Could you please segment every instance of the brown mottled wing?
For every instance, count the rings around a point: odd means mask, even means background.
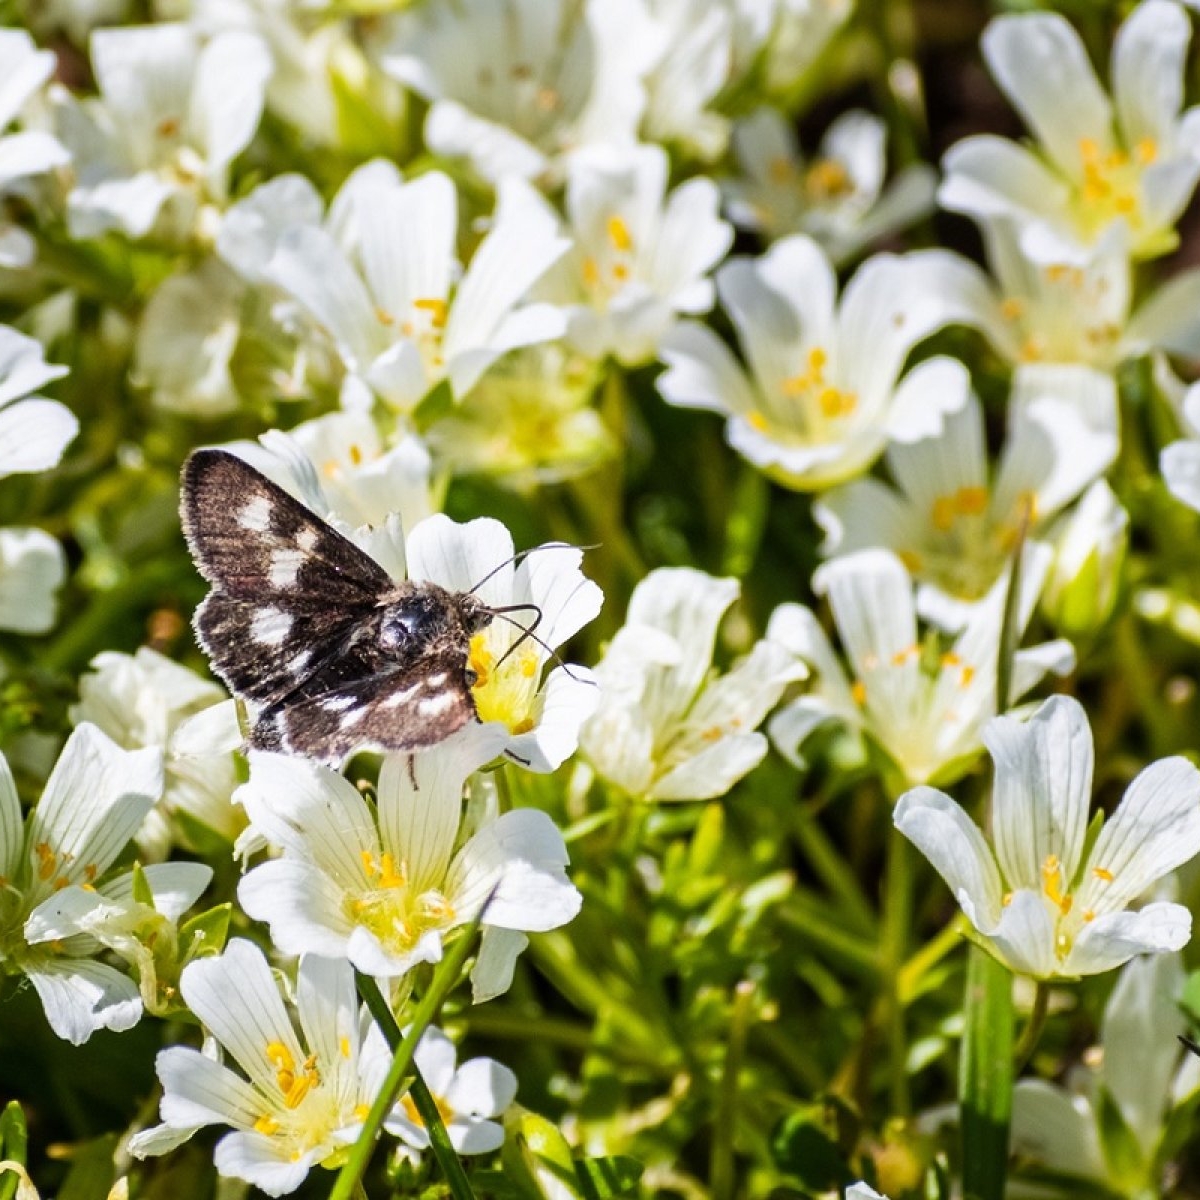
[[[277,703],[346,652],[356,629],[371,620],[380,598],[396,585],[376,562],[279,486],[233,454],[215,448],[193,452],[183,471],[181,512],[185,535],[201,574],[215,586],[194,616],[197,635],[215,670],[237,697],[263,704]]]
[[[351,671],[341,684],[304,697],[294,695],[261,713],[249,741],[253,748],[300,754],[335,766],[354,750],[367,748],[384,752],[400,752],[420,749],[441,742],[476,717],[476,708],[465,676],[466,655],[460,650],[445,649],[420,655],[416,660],[373,674],[353,679]],[[312,693],[310,683],[301,690]]]

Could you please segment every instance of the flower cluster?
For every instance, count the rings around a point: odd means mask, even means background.
[[[0,33],[0,973],[17,1013],[0,1053],[26,1052],[23,1021],[91,1054],[130,1029],[140,1065],[93,1114],[61,1076],[19,1092],[42,1130],[114,1137],[113,1193],[158,1194],[214,1125],[213,1173],[283,1196],[321,1166],[371,1194],[472,1193],[457,1155],[497,1155],[472,1176],[482,1197],[824,1195],[1002,1199],[1007,1143],[979,1114],[1014,1111],[1015,1171],[1048,1197],[1086,1186],[1151,1200],[1195,1166],[1185,1130],[1200,1074],[1169,1042],[1130,1060],[1183,1010],[1200,1022],[1200,977],[1184,978],[1200,842],[1196,649],[1200,644],[1200,277],[1191,207],[1200,181],[1192,0],[1003,5],[971,0],[934,40],[927,15],[835,0],[13,0]],[[0,1165],[30,1190],[23,1115],[0,1113]],[[944,1104],[957,1078],[962,1143],[950,1142]],[[512,1055],[457,1064],[460,1042]],[[1030,1023],[1014,1054],[1013,996]]]

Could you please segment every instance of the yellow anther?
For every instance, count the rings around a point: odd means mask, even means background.
[[[1024,301],[1018,298],[1010,297],[1004,300],[1001,305],[1001,312],[1004,319],[1015,322],[1024,316],[1026,309],[1026,305]]]
[[[360,466],[364,460],[364,454],[361,448],[356,443],[352,443],[348,449],[348,456],[355,467]]]
[[[1146,137],[1139,140],[1134,149],[1137,160],[1143,166],[1153,163],[1158,158],[1158,147],[1154,138]]]
[[[42,842],[35,845],[35,851],[38,861],[38,875],[41,880],[47,880],[54,874],[57,867],[57,857],[48,843]]]
[[[600,273],[598,265],[595,259],[591,255],[584,258],[582,265],[582,272],[585,285],[589,288],[595,288],[598,284],[600,280]]]
[[[547,113],[555,111],[561,103],[561,95],[555,90],[548,87],[542,87],[537,90],[534,100],[535,107],[541,111]]]
[[[625,253],[631,250],[633,243],[632,235],[627,224],[619,215],[613,214],[608,219],[606,225],[608,237],[612,245],[617,251]]]
[[[745,418],[747,422],[751,427],[760,432],[765,432],[768,427],[768,422],[761,412],[753,410],[747,414]]]
[[[374,309],[375,316],[381,325],[389,326],[395,324],[395,316],[387,310],[377,305]]]
[[[1089,923],[1095,920],[1096,915],[1094,910],[1088,909],[1082,914],[1082,918],[1085,923]]]
[[[960,514],[971,516],[978,515],[986,510],[988,498],[988,492],[986,488],[978,485],[960,488],[956,494],[956,506]]]
[[[381,860],[379,886],[385,888],[404,887],[407,883],[406,863],[401,862],[397,868],[391,853],[384,853]]]
[[[255,1131],[267,1136],[271,1136],[277,1132],[279,1128],[279,1124],[277,1120],[269,1114],[264,1114],[255,1121],[253,1127]]]
[[[806,176],[806,186],[811,198],[818,200],[827,199],[844,195],[853,190],[853,183],[843,164],[831,159],[823,159],[813,163]]]
[[[1114,874],[1106,868],[1097,866],[1092,868],[1092,873],[1094,877],[1106,883],[1111,883],[1114,879]]]
[[[775,156],[768,162],[767,173],[771,181],[777,184],[785,184],[795,177],[795,167],[792,161],[784,156]]]
[[[419,298],[413,301],[413,308],[429,315],[431,325],[436,329],[440,329],[445,326],[448,312],[448,307],[446,301],[440,298]]]
[[[87,864],[84,868],[83,874],[88,884],[93,883],[99,872],[98,864]]]
[[[1014,899],[1014,893],[1010,891],[1003,894],[1001,901],[1002,907],[1008,907]]]
[[[525,717],[512,724],[510,728],[510,732],[515,735],[523,734],[531,731],[534,727],[534,720],[530,717]]]
[[[860,680],[856,680],[851,688],[851,694],[854,701],[857,705],[861,706],[865,705],[867,698],[867,692],[865,684]]]
[[[627,282],[631,274],[630,269],[626,263],[615,263],[612,268],[612,274],[615,281],[619,283],[623,283]]]
[[[939,496],[934,501],[931,514],[931,520],[935,528],[943,532],[947,531],[953,526],[955,517],[955,506],[953,497],[947,496]]]
[[[339,1051],[342,1057],[347,1059],[351,1057],[351,1044],[349,1038],[343,1034],[339,1040]]]
[[[181,127],[181,123],[179,119],[175,117],[165,117],[159,121],[155,128],[156,133],[159,137],[168,138],[176,136],[180,131]]]

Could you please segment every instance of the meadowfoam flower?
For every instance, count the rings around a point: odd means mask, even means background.
[[[830,556],[878,546],[895,551],[918,582],[917,612],[944,629],[961,629],[975,603],[984,598],[1007,568],[1023,531],[1036,539],[1044,534],[1050,521],[1113,461],[1118,447],[1116,435],[1091,430],[1072,406],[1050,395],[1028,403],[1020,412],[1010,410],[1009,435],[993,478],[986,446],[982,407],[971,390],[967,370],[952,359],[932,359],[912,371],[910,387],[929,389],[929,411],[941,411],[941,426],[928,437],[890,444],[885,459],[895,487],[874,479],[862,478],[825,494],[814,513],[827,534],[823,552]]]
[[[70,735],[33,811],[25,820],[8,765],[0,756],[0,967],[7,974],[24,974],[36,989],[51,1027],[57,1035],[79,1045],[98,1029],[126,1030],[136,1024],[143,1010],[138,988],[130,977],[95,957],[102,947],[95,939],[77,931],[89,909],[132,894],[128,873],[106,880],[105,874],[162,793],[162,753],[156,749],[122,750],[92,724],[82,724]],[[146,870],[153,888],[170,888],[178,867],[190,868],[192,864],[166,864]]]
[[[28,32],[14,28],[0,29],[0,132],[5,130],[52,75],[56,61],[53,51],[38,50]],[[58,140],[43,131],[29,130],[0,136],[0,195],[20,190],[25,181],[66,165],[70,156]],[[35,243],[28,233],[0,217],[0,268],[18,269],[30,266],[35,256]]]
[[[1181,756],[1160,760],[1139,773],[1095,839],[1089,833],[1093,752],[1091,732],[1082,707],[1070,697],[1055,696],[1044,702],[1027,722],[1000,716],[989,722],[982,735],[995,764],[990,842],[953,799],[934,789],[920,786],[902,796],[895,810],[895,826],[922,851],[947,883],[986,948],[1015,972],[1039,979],[1068,978],[1108,971],[1137,955],[1182,949],[1190,937],[1191,915],[1182,905],[1158,901],[1131,912],[1130,906],[1159,880],[1200,853],[1200,772]]]
[[[175,842],[194,850],[211,832],[232,843],[244,825],[243,814],[230,801],[238,782],[234,751],[242,740],[233,706],[221,687],[145,646],[132,655],[111,651],[99,653],[91,662],[91,670],[80,679],[80,701],[69,710],[72,722],[90,721],[126,750],[153,746],[164,753],[165,779],[163,795],[134,837],[142,853],[153,860],[164,859]]]
[[[76,418],[63,404],[29,393],[67,373],[67,368],[46,363],[40,343],[8,327],[0,325],[0,478],[43,471],[56,465],[79,428]],[[0,628],[28,634],[46,633],[55,622],[55,593],[66,577],[65,557],[57,540],[38,528],[9,528],[0,530]]]
[[[1120,223],[1113,225],[1086,251],[1048,260],[1033,260],[1022,247],[1020,224],[1010,218],[997,216],[980,222],[986,255],[993,279],[965,258],[947,251],[926,254],[931,283],[946,306],[955,310],[953,320],[978,328],[1002,356],[1019,369],[1059,364],[1080,365],[1111,373],[1127,360],[1157,348],[1189,358],[1200,354],[1200,270],[1183,270],[1152,290],[1135,310],[1132,305],[1133,283],[1127,227]]]
[[[473,696],[481,721],[499,723],[509,732],[503,754],[535,772],[555,770],[576,750],[581,726],[599,702],[599,690],[587,668],[560,663],[542,679],[551,653],[596,617],[603,602],[603,592],[581,572],[582,552],[571,546],[547,545],[527,552],[514,566],[512,537],[501,523],[484,517],[461,525],[437,514],[415,527],[406,543],[410,579],[435,583],[451,591],[471,591],[493,611],[503,612],[472,638],[469,665],[475,676]],[[536,619],[535,638],[526,634]]]
[[[725,674],[714,674],[712,662],[719,622],[740,594],[737,580],[716,578],[689,568],[663,568],[651,572],[633,591],[624,627],[614,637],[596,671],[602,694],[599,708],[583,728],[581,750],[598,775],[633,796],[648,800],[708,800],[725,794],[764,758],[769,743],[757,728],[791,682],[807,677],[807,670],[785,646],[764,638]]]
[[[970,137],[950,149],[943,162],[946,177],[938,196],[943,207],[978,218],[1011,217],[1020,223],[1023,251],[1037,262],[1075,261],[1116,223],[1124,224],[1134,256],[1144,258],[1167,253],[1179,242],[1174,227],[1200,178],[1200,109],[1181,112],[1190,23],[1183,8],[1169,0],[1143,0],[1116,34],[1111,69],[1114,96],[1110,99],[1095,76],[1082,40],[1063,16],[1051,13],[1011,15],[993,19],[982,37],[983,52],[992,73],[1037,140],[1036,151],[993,135]]]
[[[262,40],[240,31],[223,32],[204,45],[188,25],[169,24],[96,30],[91,37],[91,59],[101,98],[84,106],[62,94],[58,114],[59,135],[72,153],[77,178],[68,200],[68,223],[74,238],[92,238],[114,229],[140,239],[154,231],[180,241],[194,230],[205,206],[220,205],[226,200],[230,165],[252,139],[258,125],[272,62]]]
[[[626,367],[647,363],[656,356],[661,341],[681,313],[700,314],[711,309],[715,293],[708,272],[724,257],[734,237],[731,227],[719,217],[719,193],[710,179],[691,179],[666,196],[669,167],[667,156],[660,146],[602,147],[581,151],[570,161],[565,202],[574,247],[548,272],[536,294],[567,312],[567,339],[583,354],[596,360],[612,354]]]
[[[363,973],[389,978],[401,977],[419,963],[440,961],[446,937],[475,918],[495,889],[483,918],[485,927],[520,932],[553,929],[574,918],[582,899],[565,874],[567,855],[562,836],[546,814],[529,808],[510,811],[481,826],[459,847],[465,779],[504,749],[505,733],[501,726],[470,726],[460,735],[420,754],[386,756],[381,767],[375,806],[369,806],[357,789],[340,774],[297,758],[253,753],[250,781],[238,792],[254,828],[282,854],[252,869],[241,881],[237,895],[247,913],[270,924],[273,942],[284,954],[307,951],[350,960]],[[495,995],[493,973],[506,964],[486,965],[481,955],[472,976],[478,994]]]
[[[565,155],[590,143],[632,144],[646,102],[642,81],[661,49],[643,0],[466,0],[454,6],[425,5],[397,17],[382,58],[384,68],[431,103],[423,135],[434,154],[466,159],[477,174],[493,184],[510,175],[531,179],[559,174]]]
[[[825,563],[814,576],[814,589],[827,597],[852,673],[848,677],[814,613],[799,604],[780,605],[768,623],[767,636],[789,647],[818,677],[814,690],[781,709],[767,727],[776,748],[801,767],[803,743],[819,726],[836,721],[885,754],[885,775],[909,784],[958,778],[982,750],[982,725],[995,714],[997,661],[1008,578],[1003,577],[973,610],[957,638],[932,641],[919,635],[911,576],[896,555],[882,550],[863,550]],[[1059,641],[1019,650],[1014,657],[1011,700],[1018,700],[1048,672],[1065,673],[1074,664],[1070,643]],[[1047,554],[1044,547],[1029,547],[1022,565],[1017,628],[1025,628],[1045,574]]]
[[[138,1158],[167,1152],[210,1124],[234,1127],[215,1145],[214,1162],[219,1174],[245,1181],[274,1197],[295,1191],[314,1166],[339,1167],[357,1136],[386,1075],[391,1055],[379,1030],[360,1013],[351,966],[345,962],[305,954],[298,967],[293,1017],[262,951],[245,939],[234,939],[222,955],[195,961],[183,970],[180,983],[183,999],[239,1070],[208,1053],[185,1046],[172,1046],[159,1053],[155,1066],[164,1092],[160,1105],[161,1125],[138,1133],[130,1141],[130,1151]]]
[[[764,48],[764,81],[767,90],[785,109],[802,89],[812,70],[853,10],[855,0],[776,0],[774,22]]]
[[[501,186],[492,227],[477,248],[456,287],[457,192],[450,178],[434,171],[405,184],[383,170],[359,174],[348,206],[355,233],[353,254],[328,230],[303,223],[283,230],[263,274],[298,303],[333,340],[346,367],[387,404],[408,413],[440,380],[447,379],[456,399],[466,395],[490,365],[508,350],[556,338],[563,332],[564,317],[549,305],[519,305],[525,294],[569,245],[555,233],[553,214],[528,186],[513,178]]]
[[[875,256],[858,270],[837,306],[835,274],[824,254],[812,239],[796,236],[776,242],[760,259],[734,258],[716,273],[718,294],[733,323],[750,371],[749,376],[716,333],[697,322],[681,322],[664,340],[661,354],[669,369],[659,379],[660,390],[669,403],[727,413],[726,438],[736,451],[778,482],[802,490],[823,489],[863,471],[881,453],[907,407],[905,384],[896,385],[911,348],[954,317],[928,284],[925,256]]]
[[[857,257],[868,244],[902,230],[933,211],[936,174],[924,163],[907,166],[886,186],[886,125],[878,116],[858,109],[841,115],[831,124],[811,162],[802,158],[794,128],[780,111],[765,106],[734,125],[733,148],[741,174],[722,183],[730,216],[736,225],[761,233],[769,241],[800,232],[811,236],[837,266]]]
[[[1200,1084],[1200,1061],[1182,1050],[1169,1031],[1183,1032],[1185,1025],[1179,1003],[1185,980],[1180,955],[1167,953],[1133,958],[1122,968],[1104,1011],[1099,1042],[1067,1075],[1064,1086],[1041,1079],[1020,1079],[1013,1090],[1013,1152],[1036,1170],[1040,1168],[1128,1198],[1159,1194],[1163,1161],[1170,1156],[1163,1145],[1173,1115],[1193,1101]]]
[[[415,1063],[436,1102],[451,1143],[458,1154],[483,1154],[499,1149],[504,1140],[504,1126],[496,1121],[513,1102],[517,1089],[517,1079],[509,1069],[493,1059],[482,1057],[474,1058],[457,1067],[455,1045],[440,1029],[430,1026],[422,1034],[415,1053]],[[414,1151],[423,1151],[430,1146],[429,1134],[411,1098],[405,1094],[384,1127]]]

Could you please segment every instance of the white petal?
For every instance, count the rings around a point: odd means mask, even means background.
[[[1065,974],[1084,975],[1101,973],[1121,965],[1137,955],[1181,950],[1190,939],[1192,920],[1189,910],[1178,904],[1161,902],[1149,904],[1137,912],[1107,912],[1086,925],[1076,939],[1063,968]]]
[[[132,1028],[142,1016],[142,1004],[137,985],[127,976],[102,963],[86,959],[57,958],[41,962],[26,972],[41,1000],[50,1027],[60,1037],[76,1045],[82,1044],[97,1030],[104,1028],[119,1032]]]
[[[1094,759],[1090,727],[1081,706],[1069,697],[1055,696],[1043,703],[1026,723],[1007,716],[996,717],[984,727],[983,739],[995,762],[992,816],[997,859],[1009,887],[1037,890],[1042,886],[1042,867],[1051,855],[1062,861],[1063,887],[1074,877],[1087,829]]]
[[[655,781],[648,798],[664,801],[677,800],[705,800],[723,796],[742,778],[761,762],[768,748],[767,738],[761,734],[753,732],[726,736],[667,772]]]
[[[244,1180],[272,1197],[288,1194],[300,1186],[310,1170],[317,1152],[310,1150],[295,1158],[282,1139],[269,1137],[252,1132],[237,1131],[227,1135],[218,1142],[214,1152],[214,1164],[219,1174]]]
[[[55,593],[66,577],[66,560],[62,548],[54,538],[40,529],[0,529],[0,628],[28,634],[46,633],[53,627],[56,618]]]
[[[66,447],[78,432],[79,424],[74,415],[61,403],[34,397],[0,409],[0,478],[13,474],[35,472],[49,469],[59,462]]]
[[[499,1117],[514,1101],[517,1091],[517,1079],[511,1070],[492,1059],[479,1057],[468,1061],[457,1070],[451,1085],[443,1097],[456,1113],[484,1117]]]
[[[262,1099],[252,1085],[231,1069],[190,1047],[172,1046],[160,1052],[156,1060],[156,1070],[164,1090],[160,1114],[169,1127],[177,1129],[196,1129],[212,1124],[234,1123],[251,1127],[262,1113]]]
[[[512,983],[517,959],[529,943],[529,939],[523,932],[505,929],[495,926],[485,926],[481,935],[479,951],[470,977],[472,986],[472,1003],[480,1004],[507,992]]]
[[[268,80],[273,72],[272,57],[265,43],[256,36],[243,31],[229,30],[219,34],[200,51],[189,105],[188,130],[208,160],[210,180],[219,192],[224,190],[224,173],[229,164],[251,141],[260,119]]]
[[[744,414],[752,412],[758,407],[754,390],[731,351],[713,331],[698,323],[685,321],[678,324],[663,340],[659,353],[668,369],[659,377],[657,385],[664,399],[670,404]]]
[[[279,859],[261,863],[245,875],[238,886],[238,901],[249,916],[269,924],[273,941],[284,954],[316,953],[332,957],[348,954],[347,941],[354,927],[346,912],[347,889],[309,863]],[[350,892],[356,894],[366,889],[360,885]]]
[[[1082,1178],[1101,1179],[1107,1173],[1097,1133],[1096,1118],[1086,1101],[1049,1082],[1038,1079],[1021,1079],[1016,1083],[1013,1094],[1012,1139],[1013,1151],[1051,1169]]]
[[[1113,51],[1113,88],[1121,128],[1126,146],[1135,147],[1149,138],[1158,147],[1170,147],[1183,99],[1183,77],[1191,31],[1189,20],[1180,5],[1162,0],[1148,0],[1135,8],[1116,34]]]

